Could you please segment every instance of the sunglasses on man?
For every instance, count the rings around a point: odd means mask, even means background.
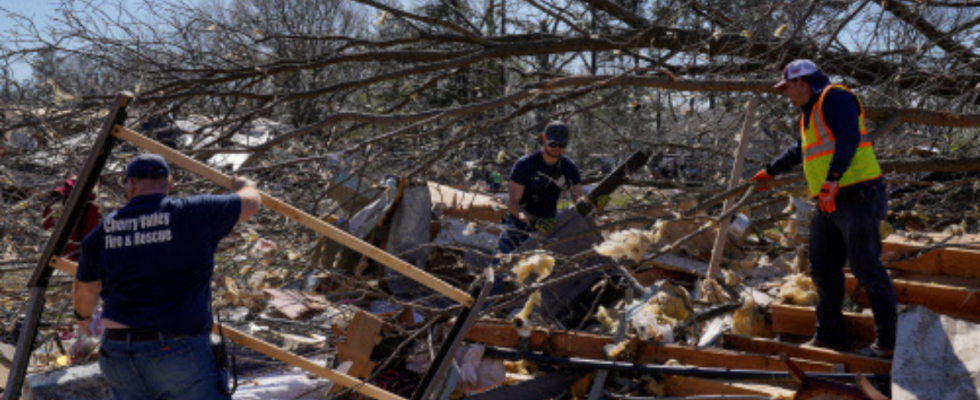
[[[547,144],[547,146],[553,148],[564,149],[566,146],[566,144],[552,141]]]

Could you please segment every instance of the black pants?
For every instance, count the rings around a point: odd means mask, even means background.
[[[818,290],[819,298],[816,309],[817,319],[816,337],[824,342],[838,344],[846,340],[841,309],[845,293],[845,278],[843,269],[848,260],[852,273],[866,290],[874,316],[876,332],[876,342],[879,346],[894,348],[897,319],[897,303],[892,283],[880,260],[882,248],[879,226],[887,211],[887,195],[883,183],[879,179],[846,191],[842,190],[836,201],[836,212],[828,214],[818,211],[812,219],[810,230],[810,273]]]

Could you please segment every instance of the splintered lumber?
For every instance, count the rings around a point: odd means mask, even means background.
[[[346,388],[350,388],[363,395],[380,400],[405,400],[404,398],[342,372],[330,369],[317,364],[312,361],[289,352],[262,340],[248,335],[227,326],[221,326],[224,335],[236,343],[283,362],[290,365],[295,366]],[[219,324],[215,323],[212,332],[218,334]]]
[[[756,107],[759,101],[759,96],[753,96],[746,105],[746,112],[741,131],[738,140],[738,145],[728,184],[729,189],[736,187],[740,183],[744,161],[746,151],[750,142],[751,133],[755,130],[752,127],[755,117]],[[722,258],[724,257],[724,248],[728,239],[728,231],[731,224],[727,223],[721,223],[717,232],[709,265],[707,277],[713,277],[718,274]],[[735,198],[729,198],[724,201],[722,210],[726,212],[730,210],[736,202]]]
[[[357,311],[355,315],[345,331],[340,330],[335,324],[332,328],[333,333],[338,336],[344,336],[347,340],[337,344],[337,356],[340,361],[349,361],[353,363],[350,369],[349,374],[355,377],[365,379],[370,376],[376,364],[370,358],[371,354],[375,347],[381,340],[381,331],[383,323],[378,317],[363,311]]]
[[[709,396],[713,395],[740,396],[758,396],[771,399],[790,399],[794,397],[795,391],[777,387],[757,384],[729,383],[691,377],[669,377],[663,381],[664,395],[671,397],[680,397],[704,395]]]
[[[294,289],[281,289],[265,288],[262,292],[271,297],[268,304],[291,320],[295,320],[315,310],[323,310],[331,307],[331,303],[322,296],[304,293]]]
[[[262,206],[277,212],[392,269],[467,307],[472,306],[474,299],[466,293],[396,257],[332,225],[306,213],[260,190]],[[158,154],[170,161],[215,183],[230,190],[233,186],[231,177],[200,162],[182,154],[120,125],[116,125],[112,130],[113,135],[147,151]]]
[[[12,365],[11,361],[16,350],[13,346],[4,343],[0,343],[0,393],[4,389],[9,373],[9,369]]]
[[[507,212],[507,206],[495,197],[463,190],[429,181],[428,186],[432,203],[442,211],[444,215],[469,221],[476,220],[495,224],[500,222],[503,217]]]
[[[815,333],[816,322],[815,309],[811,307],[804,307],[776,304],[771,304],[770,308],[772,320],[772,327],[775,332],[807,336],[811,336]],[[854,313],[844,312],[844,329],[848,338],[852,341],[867,344],[872,343],[875,339],[873,317]]]
[[[883,359],[859,356],[854,354],[842,353],[833,350],[786,343],[770,339],[733,334],[723,334],[723,343],[725,348],[738,351],[777,356],[783,353],[792,358],[804,359],[844,365],[846,372],[872,374],[889,374],[891,369],[891,361]]]
[[[980,278],[980,245],[975,244],[980,240],[979,235],[968,235],[958,240],[951,240],[934,249],[928,249],[936,245],[914,241],[895,235],[890,235],[883,243],[882,259],[886,262],[888,268],[937,275],[944,275],[967,278]],[[927,250],[920,255],[907,260],[890,262],[924,250]]]
[[[937,313],[974,322],[980,322],[980,289],[974,289],[930,283],[925,283],[895,279],[892,280],[893,285],[898,302],[902,304],[924,306]],[[858,281],[853,275],[847,273],[845,285],[848,293],[852,293],[857,289]],[[866,291],[861,290],[858,300],[864,305],[868,305]]]
[[[779,371],[785,371],[785,365],[776,357],[746,354],[720,349],[700,349],[671,344],[660,344],[650,341],[632,341],[624,353],[636,355],[628,360],[640,364],[651,363],[665,363],[672,359],[686,365],[709,367]],[[605,359],[604,346],[613,343],[612,337],[579,332],[549,331],[533,327],[529,344],[530,349],[554,356],[578,357],[599,360]],[[517,348],[520,340],[516,329],[510,321],[496,320],[480,320],[467,334],[468,340],[493,346],[509,348]],[[832,365],[827,363],[793,359],[805,370],[811,372],[831,372]]]
[[[77,268],[77,263],[62,258],[57,256],[52,256],[49,261],[48,265],[51,267],[61,271],[71,276],[75,276]]]

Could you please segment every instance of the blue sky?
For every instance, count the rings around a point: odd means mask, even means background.
[[[60,4],[59,0],[0,0],[0,33],[5,43],[10,40],[10,31],[17,29],[15,25],[17,21],[8,17],[8,13],[18,14],[31,19],[37,27],[42,29],[47,26],[50,18],[56,15],[57,9]],[[30,73],[30,68],[24,63],[19,63],[14,65],[14,79],[21,80],[28,78]]]
[[[10,32],[17,28],[15,19],[8,18],[8,13],[18,14],[31,19],[42,32],[50,23],[51,18],[58,15],[57,11],[61,4],[61,0],[0,0],[0,41],[7,45],[10,38]],[[25,63],[14,64],[14,77],[18,80],[27,79],[31,73],[29,66]],[[142,4],[144,0],[102,0],[106,5],[122,3],[134,8]],[[93,0],[92,4],[98,4],[101,0]]]

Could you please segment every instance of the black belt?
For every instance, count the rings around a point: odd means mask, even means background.
[[[108,340],[133,342],[142,342],[179,339],[191,337],[191,335],[180,333],[168,333],[156,331],[149,331],[130,329],[104,329],[104,337]]]

